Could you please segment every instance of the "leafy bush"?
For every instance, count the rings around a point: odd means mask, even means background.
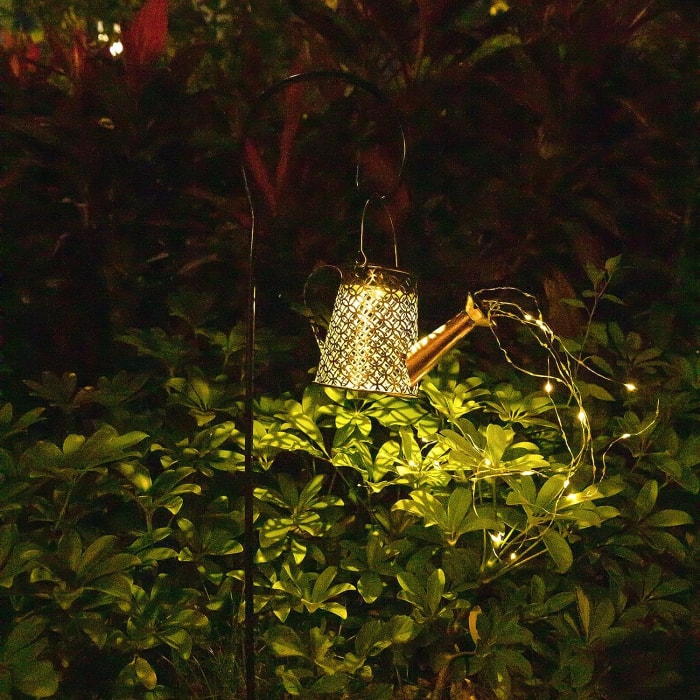
[[[698,358],[668,357],[647,348],[631,358],[621,351],[619,328],[595,320],[599,325],[577,346],[602,364],[634,366],[640,391],[588,390],[587,406],[598,433],[591,458],[572,475],[566,471],[568,428],[576,423],[576,411],[533,386],[531,378],[514,373],[509,383],[461,373],[458,354],[446,359],[422,385],[418,400],[358,394],[311,385],[299,396],[262,396],[256,406],[254,451],[257,463],[255,584],[259,682],[270,697],[392,698],[397,697],[601,698],[614,687],[619,697],[658,697],[694,682],[683,654],[690,654],[696,609],[690,607],[698,556],[691,513],[697,501],[700,441],[692,429],[697,413]],[[150,365],[140,375],[123,372],[82,388],[74,375],[46,374],[26,385],[44,405],[17,416],[9,403],[0,410],[0,568],[2,636],[0,683],[4,697],[235,698],[241,695],[242,492],[237,474],[242,468],[241,389],[235,378],[240,351],[235,334],[193,327],[180,338],[136,330],[123,337]],[[649,637],[679,651],[651,669],[643,664]],[[619,687],[620,674],[635,673],[634,689]]]

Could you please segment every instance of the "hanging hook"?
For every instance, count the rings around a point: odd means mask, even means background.
[[[298,83],[337,79],[342,80],[368,93],[381,103],[391,106],[386,94],[375,84],[347,71],[327,69],[321,69],[291,75],[270,86],[259,95],[244,123],[242,138],[242,144],[245,145],[248,139],[250,128],[260,114],[262,107],[267,100],[290,86]],[[385,192],[378,192],[370,195],[375,198],[388,199],[397,189],[401,180],[406,159],[407,147],[405,132],[396,110],[392,110],[399,136],[400,152],[400,158],[395,187]],[[360,174],[361,169],[359,162],[356,167],[355,181],[358,191],[362,190]]]
[[[380,202],[387,216],[391,227],[392,233],[394,256],[394,268],[399,269],[398,258],[398,248],[396,231],[393,219],[384,197],[378,197],[376,198],[368,198],[363,207],[360,229],[360,245],[359,254],[360,258],[356,264],[361,267],[367,265],[368,260],[364,250],[364,231],[366,215],[367,210],[370,203],[375,200]]]

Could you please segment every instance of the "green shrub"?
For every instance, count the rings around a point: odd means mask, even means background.
[[[448,357],[425,382],[418,400],[358,394],[311,385],[299,396],[260,397],[256,405],[254,454],[257,462],[255,583],[259,683],[268,697],[391,698],[398,697],[601,698],[615,687],[619,697],[662,697],[693,682],[683,655],[690,653],[697,612],[691,605],[697,570],[697,547],[691,513],[697,502],[700,441],[695,431],[698,360],[630,346],[617,326],[591,320],[588,335],[572,347],[637,379],[639,390],[631,394],[610,383],[600,387],[582,375],[586,406],[596,433],[591,452],[573,474],[566,463],[576,446],[566,441],[578,409],[534,387],[532,377],[514,372],[509,382],[461,374],[458,354]],[[242,491],[237,474],[243,469],[242,395],[235,377],[241,350],[231,334],[191,327],[186,340],[135,330],[123,338],[151,364],[140,374],[121,373],[83,388],[75,376],[46,374],[26,385],[43,406],[17,416],[9,403],[0,410],[0,697],[131,698],[234,698],[242,696]],[[646,663],[648,639],[678,651],[650,669]],[[635,678],[634,688],[619,686],[620,673]]]

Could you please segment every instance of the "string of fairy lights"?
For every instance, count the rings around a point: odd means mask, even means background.
[[[582,369],[608,382],[615,381],[601,374],[569,350],[564,342],[544,320],[536,297],[515,287],[499,287],[481,290],[474,294],[474,299],[489,322],[489,327],[504,358],[517,371],[543,381],[543,392],[550,397],[552,410],[569,460],[567,465],[557,465],[557,473],[563,476],[559,491],[552,499],[549,514],[549,522],[532,531],[519,532],[514,528],[489,533],[493,558],[492,563],[500,563],[503,569],[519,566],[542,553],[543,536],[553,525],[564,499],[571,505],[580,499],[580,494],[568,491],[574,475],[585,463],[590,465],[593,480],[605,474],[605,459],[613,445],[646,432],[655,424],[655,417],[635,433],[623,433],[612,440],[602,455],[602,469],[598,470],[594,448],[591,424],[577,380],[578,371]],[[545,353],[546,369],[542,371],[524,366],[515,360],[500,336],[500,320],[511,321],[525,328]],[[578,437],[570,436],[563,411],[575,412],[574,424],[578,430]],[[618,383],[629,392],[637,391],[637,386],[631,380]],[[560,387],[565,393],[564,401],[555,401],[554,396]],[[482,478],[491,478],[495,475],[489,470]],[[536,470],[527,470],[520,474],[534,474]]]
[[[480,291],[473,295],[490,323],[489,327],[506,361],[518,371],[544,381],[543,391],[552,398],[551,404],[556,416],[570,459],[567,471],[570,478],[588,458],[595,476],[597,472],[590,421],[584,405],[584,401],[576,379],[580,368],[608,382],[615,381],[603,375],[569,350],[564,342],[544,320],[536,296],[514,287],[499,287]],[[541,372],[525,367],[514,360],[499,335],[498,319],[511,320],[525,327],[540,347],[546,351],[547,371]],[[575,452],[564,427],[559,405],[552,399],[557,386],[563,387],[568,395],[565,405],[573,405],[580,430],[580,446]],[[631,380],[619,383],[629,392],[637,391],[637,386]],[[520,301],[503,298],[504,293],[519,297]],[[617,437],[615,442],[632,437],[631,433]],[[524,309],[525,303],[531,307],[531,311]]]

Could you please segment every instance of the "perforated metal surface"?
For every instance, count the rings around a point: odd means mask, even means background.
[[[398,270],[367,265],[345,271],[335,302],[327,334],[322,346],[322,352],[316,378],[318,383],[337,387],[392,394],[415,396],[418,388],[411,386],[406,365],[406,356],[409,349],[417,340],[417,296],[415,279],[409,274]]]

